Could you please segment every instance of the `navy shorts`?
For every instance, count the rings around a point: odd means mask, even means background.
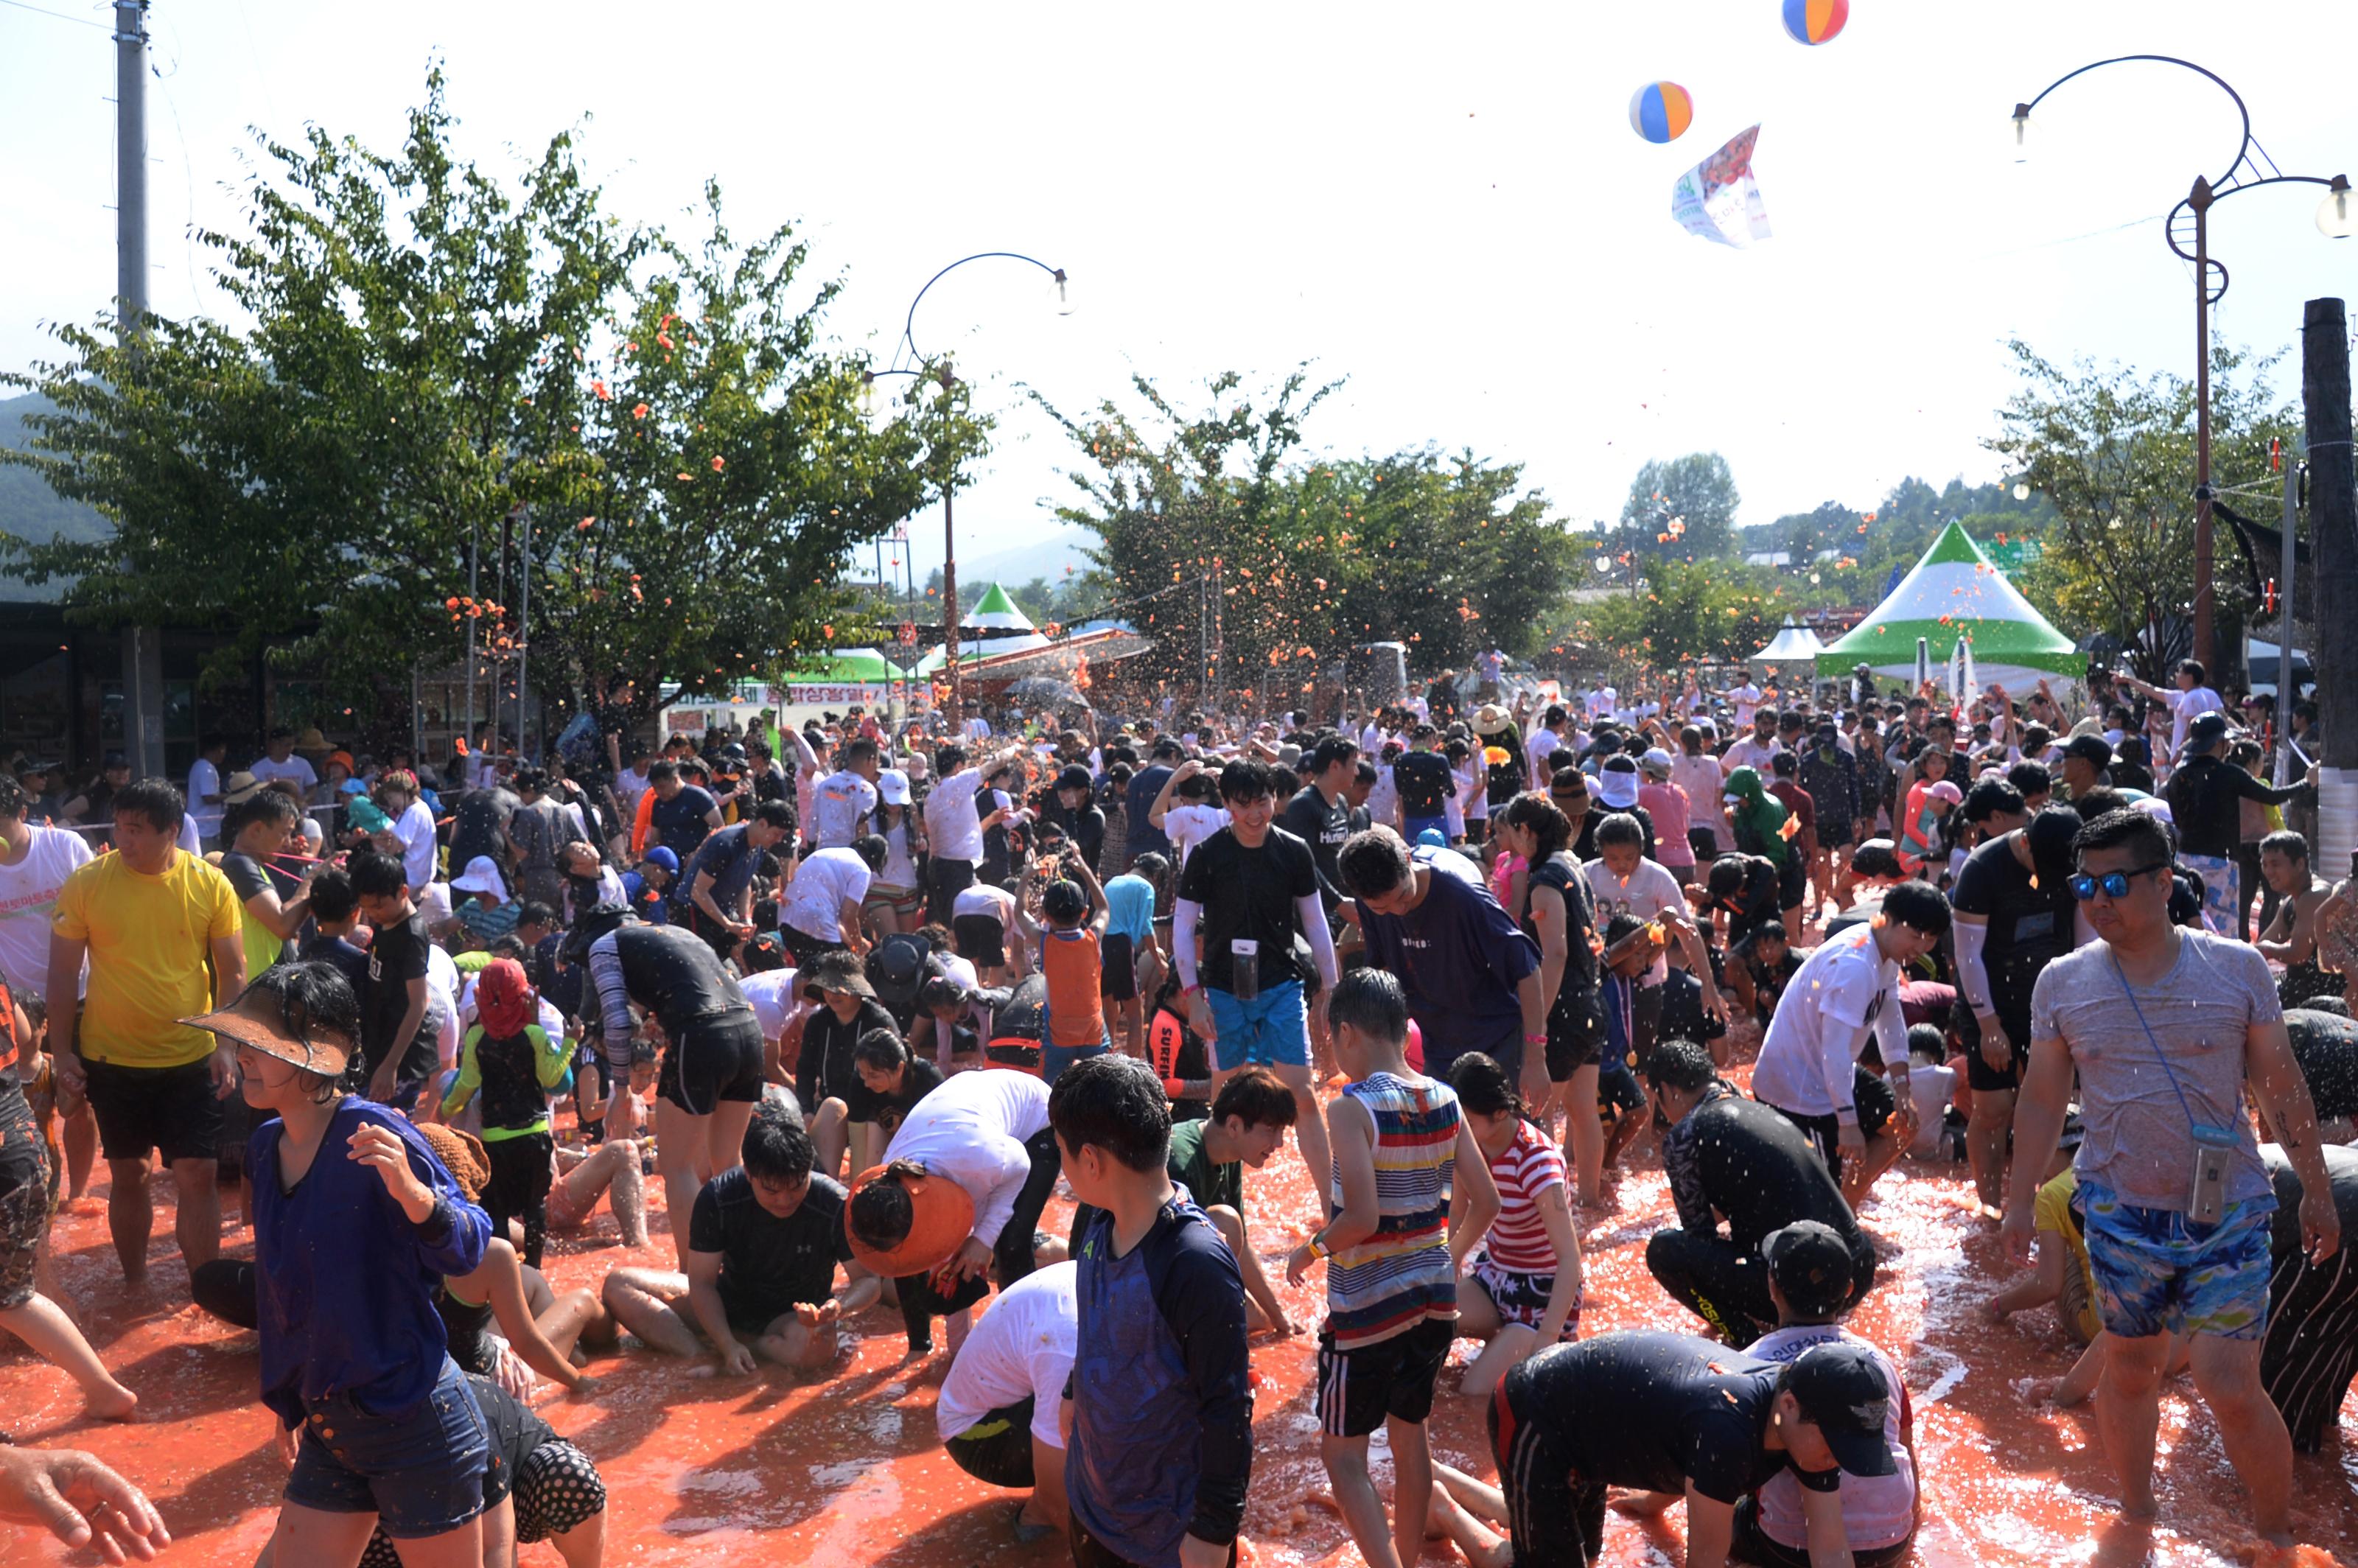
[[[375,1513],[386,1535],[393,1540],[433,1538],[459,1528],[484,1510],[483,1482],[490,1452],[488,1430],[471,1389],[458,1368],[446,1355],[438,1380],[428,1396],[408,1410],[384,1414],[368,1412],[348,1393],[334,1394],[311,1405],[304,1423],[296,1463],[284,1490],[285,1500],[326,1513]]]
[[[144,1160],[151,1151],[159,1151],[167,1165],[185,1160],[217,1160],[224,1108],[211,1079],[211,1053],[196,1061],[168,1067],[143,1067],[85,1060],[86,1098],[95,1119],[104,1156],[108,1161]]]

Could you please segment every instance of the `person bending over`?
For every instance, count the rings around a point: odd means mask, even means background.
[[[1017,1509],[1012,1527],[1020,1544],[1068,1527],[1065,1483],[1067,1446],[1061,1422],[1062,1397],[1073,1366],[1077,1321],[1076,1264],[1069,1260],[1041,1269],[1006,1290],[959,1348],[936,1402],[936,1429],[953,1462],[968,1474],[994,1487],[1032,1489],[1032,1496]]]

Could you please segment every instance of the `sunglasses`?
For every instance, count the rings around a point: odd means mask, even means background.
[[[2075,899],[2081,902],[2093,901],[2100,889],[2108,898],[2118,899],[2125,897],[2134,880],[2158,871],[2169,870],[2169,862],[2156,862],[2131,871],[2108,873],[2100,877],[2084,874],[2071,876],[2068,884]]]

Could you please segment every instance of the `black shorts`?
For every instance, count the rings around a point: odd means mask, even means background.
[[[1371,1433],[1390,1417],[1422,1424],[1430,1415],[1438,1374],[1446,1361],[1456,1331],[1454,1320],[1429,1318],[1410,1330],[1379,1343],[1348,1351],[1336,1349],[1330,1331],[1321,1330],[1316,1366],[1316,1409],[1323,1431],[1336,1437],[1361,1437]]]
[[[1982,1052],[1979,1022],[1973,1016],[1971,1007],[1960,998],[1953,1016],[1963,1038],[1968,1086],[1976,1092],[2000,1092],[2018,1089],[2028,1065],[2030,1022],[2027,1015],[2017,1018],[2000,1017],[1997,1022],[2006,1034],[2011,1049],[2008,1067],[2003,1070],[1990,1067]]]
[[[823,954],[835,951],[848,951],[848,946],[839,939],[827,939],[800,930],[788,925],[782,925],[780,932],[781,939],[798,968],[806,967]]]
[[[160,1151],[167,1165],[185,1160],[216,1161],[223,1119],[223,1105],[213,1088],[208,1058],[177,1066],[151,1069],[86,1060],[87,1098],[96,1121],[106,1160],[144,1160],[151,1151]]]
[[[1005,927],[997,916],[979,914],[960,914],[953,917],[952,927],[957,955],[980,968],[1003,967],[1007,961],[1004,949]]]
[[[1598,1000],[1593,993],[1566,1002],[1560,992],[1556,1006],[1552,1009],[1546,1022],[1546,1062],[1551,1083],[1568,1082],[1580,1067],[1598,1065],[1605,1032]]]
[[[1854,1102],[1863,1137],[1875,1138],[1890,1123],[1897,1111],[1896,1097],[1885,1079],[1856,1065],[1854,1069]],[[1779,1107],[1772,1107],[1808,1136],[1830,1171],[1839,1171],[1838,1142],[1841,1123],[1837,1115],[1807,1116]]]
[[[1029,1488],[1036,1484],[1030,1428],[1035,1412],[1035,1400],[1029,1395],[1018,1402],[990,1411],[971,1427],[946,1441],[947,1453],[962,1471],[988,1484],[1007,1488]]]
[[[657,1096],[694,1116],[712,1115],[719,1102],[757,1103],[761,1098],[763,1072],[763,1041],[759,1020],[750,1011],[730,1014],[691,1022],[665,1048],[658,1076]]]
[[[1786,860],[1779,869],[1779,906],[1780,910],[1800,909],[1804,903],[1808,888],[1808,870],[1797,847],[1789,844]]]
[[[1122,1001],[1137,1000],[1138,992],[1133,939],[1126,934],[1108,932],[1100,937],[1102,965],[1101,995],[1107,1000]]]

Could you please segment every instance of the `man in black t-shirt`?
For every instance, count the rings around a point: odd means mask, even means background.
[[[718,1175],[699,1191],[692,1206],[684,1272],[627,1268],[610,1272],[601,1294],[620,1325],[656,1351],[697,1357],[707,1341],[719,1352],[720,1372],[751,1375],[757,1357],[803,1371],[829,1368],[838,1349],[838,1324],[876,1302],[881,1283],[852,1259],[843,1217],[846,1195],[840,1184],[813,1170],[814,1148],[798,1115],[784,1103],[764,1103],[745,1130],[741,1165]],[[843,1288],[835,1286],[838,1266],[843,1270]]]
[[[449,851],[451,864],[461,868],[477,857],[488,858],[503,869],[513,864],[511,841],[507,832],[508,823],[524,804],[518,795],[495,782],[488,786],[467,790],[454,807]]]
[[[1478,1568],[1585,1568],[1602,1557],[1606,1489],[1613,1485],[1639,1490],[1620,1506],[1633,1514],[1655,1515],[1684,1498],[1688,1568],[1725,1568],[1733,1540],[1737,1503],[1787,1469],[1801,1482],[1812,1561],[1850,1561],[1840,1493],[1841,1476],[1882,1476],[1895,1472],[1884,1429],[1891,1389],[1868,1352],[1840,1341],[1813,1346],[1789,1365],[1757,1359],[1701,1338],[1655,1332],[1618,1332],[1545,1349],[1507,1372],[1489,1403],[1488,1428],[1502,1487],[1496,1491],[1436,1464],[1433,1514]],[[1468,1507],[1507,1522],[1510,1534],[1503,1541],[1467,1515]]]
[[[374,931],[368,951],[368,985],[362,996],[362,1059],[367,1076],[366,1098],[407,1114],[437,1064],[439,1024],[428,976],[430,942],[423,916],[411,903],[401,862],[383,854],[364,853],[352,858],[351,878],[362,913]]]
[[[650,815],[651,840],[671,849],[684,866],[708,836],[723,826],[717,800],[708,790],[682,780],[677,764],[667,758],[650,766],[648,778],[656,799]]]
[[[1190,853],[1176,893],[1172,946],[1189,1026],[1214,1047],[1217,1086],[1249,1064],[1271,1066],[1294,1093],[1299,1117],[1297,1128],[1308,1170],[1324,1172],[1330,1164],[1325,1131],[1312,1088],[1304,980],[1331,990],[1336,978],[1336,965],[1313,851],[1304,841],[1275,825],[1271,772],[1257,762],[1237,760],[1221,771],[1218,786],[1231,820]],[[1306,967],[1296,955],[1296,931],[1306,936],[1313,962]],[[1204,940],[1200,970],[1195,940],[1199,927]]]
[[[2074,902],[2068,886],[2076,865],[2071,845],[2082,819],[2070,806],[2049,806],[2024,827],[1980,844],[1969,854],[1951,892],[1959,992],[1974,1021],[1978,1040],[1967,1040],[1967,1077],[1974,1095],[1967,1136],[1968,1159],[1982,1203],[1992,1207],[2003,1206],[2006,1142],[2029,1046],[2031,998],[2038,977],[2049,962],[2074,947]]]
[[[1317,870],[1322,900],[1330,916],[1345,898],[1336,867],[1340,848],[1351,832],[1351,810],[1347,798],[1358,769],[1359,748],[1356,742],[1342,736],[1330,736],[1321,740],[1309,754],[1311,779],[1288,800],[1276,823],[1282,828],[1304,841],[1311,849]]]
[[[1411,750],[1401,754],[1393,764],[1395,788],[1400,801],[1402,837],[1413,845],[1422,831],[1432,827],[1447,834],[1446,806],[1457,785],[1447,758],[1440,752],[1440,732],[1429,725],[1420,725],[1412,732]]]
[[[1864,1299],[1874,1280],[1876,1254],[1809,1136],[1772,1107],[1739,1095],[1718,1078],[1708,1050],[1692,1041],[1668,1040],[1656,1047],[1650,1068],[1649,1092],[1671,1129],[1662,1136],[1662,1155],[1680,1224],[1656,1232],[1648,1243],[1646,1265],[1664,1289],[1719,1331],[1727,1344],[1741,1347],[1777,1325],[1778,1315],[1758,1256],[1759,1244],[1768,1234],[1802,1218],[1822,1221],[1842,1236],[1854,1255],[1854,1285],[1845,1311]]]

